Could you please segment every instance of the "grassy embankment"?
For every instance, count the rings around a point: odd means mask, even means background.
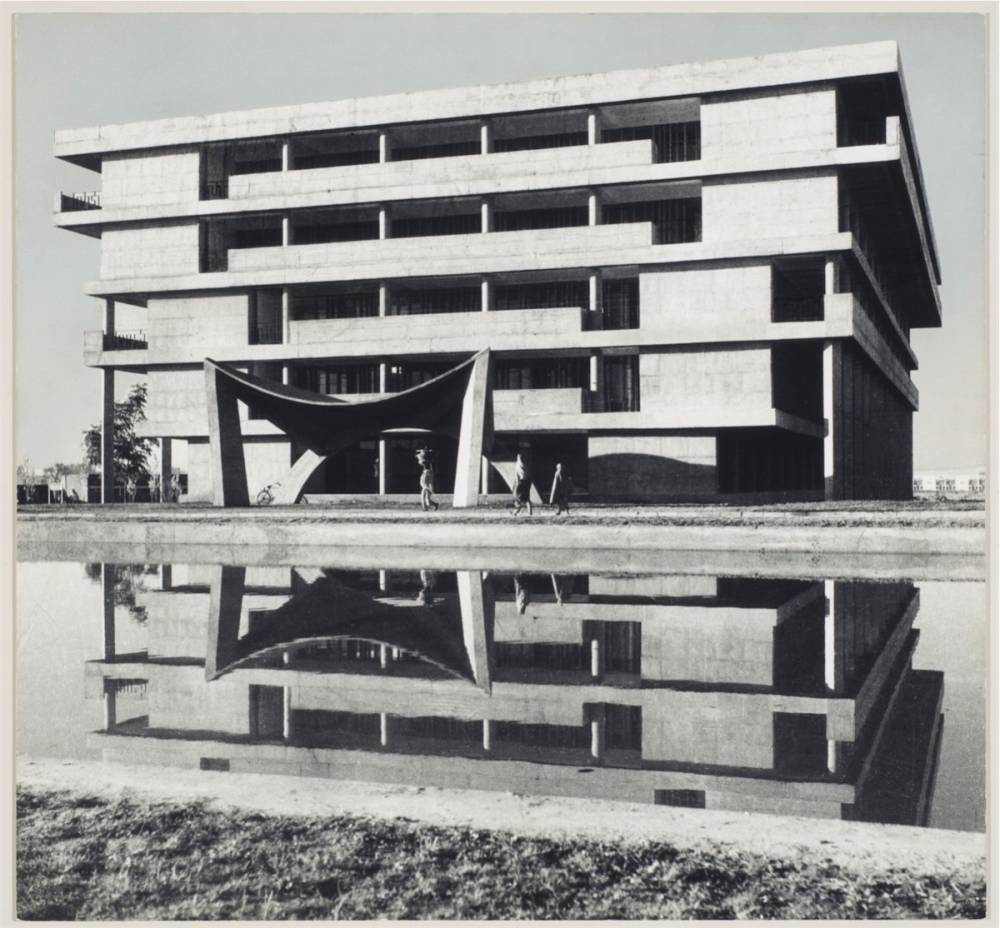
[[[17,880],[20,919],[86,919],[553,918],[983,918],[985,913],[985,875],[982,867],[924,873],[901,871],[889,861],[878,871],[845,868],[814,852],[781,859],[737,851],[724,845],[684,850],[664,841],[631,844],[531,838],[496,832],[419,825],[406,821],[342,817],[302,818],[216,811],[198,803],[154,803],[130,799],[105,799],[22,788],[18,793]]]

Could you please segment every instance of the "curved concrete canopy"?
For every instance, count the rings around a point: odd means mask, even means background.
[[[488,347],[430,381],[399,393],[354,403],[289,386],[265,381],[208,358],[204,359],[215,504],[233,506],[249,505],[237,400],[253,405],[255,415],[272,423],[304,450],[283,482],[277,502],[296,502],[309,476],[331,455],[358,442],[395,429],[416,429],[433,431],[459,439],[454,498],[456,506],[477,506],[481,456],[491,448],[493,436],[491,377],[491,354]]]

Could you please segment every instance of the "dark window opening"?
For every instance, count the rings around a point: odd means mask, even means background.
[[[639,381],[639,355],[628,355],[624,356],[603,356],[604,374],[604,387],[603,410],[607,412],[632,412],[640,410]]]
[[[424,145],[393,147],[391,161],[397,161],[417,160],[480,154],[481,150],[481,142],[478,139],[474,140],[450,142]]]
[[[584,206],[569,206],[565,207],[501,211],[497,211],[494,218],[494,231],[501,232],[584,226],[588,225],[588,208]]]
[[[480,287],[449,287],[429,289],[412,289],[399,285],[391,287],[389,311],[390,315],[415,315],[437,313],[472,312],[482,310],[482,296]]]
[[[816,714],[775,712],[773,718],[775,771],[781,774],[792,777],[824,777],[827,772],[827,762],[826,715]]]
[[[823,419],[822,366],[822,343],[796,340],[772,345],[771,354],[772,405],[776,409],[818,422]]]
[[[379,239],[379,223],[377,219],[351,222],[319,222],[296,224],[293,229],[293,242],[297,245],[331,243]]]
[[[343,394],[367,394],[379,392],[379,372],[377,364],[358,364],[334,366],[298,365],[293,368],[294,385],[302,389],[328,395]]]
[[[702,206],[700,197],[686,197],[676,199],[610,204],[604,205],[602,213],[602,224],[651,222],[654,228],[654,244],[670,244],[701,241],[702,231]]]
[[[589,386],[589,360],[585,358],[550,358],[546,359],[514,359],[497,361],[494,367],[494,388],[500,390],[585,388]]]
[[[494,310],[537,309],[567,307],[587,308],[589,304],[589,286],[587,281],[551,281],[535,283],[513,284],[500,284],[495,287]]]
[[[811,321],[820,321],[824,318],[825,262],[822,258],[775,262],[771,268],[772,302],[772,322]]]
[[[886,144],[886,117],[892,114],[881,80],[846,83],[837,88],[837,128],[838,146]]]
[[[588,141],[588,135],[586,131],[578,132],[534,135],[515,138],[498,138],[494,140],[494,152],[501,152],[544,149],[586,145]]]
[[[654,160],[659,163],[696,160],[701,158],[701,146],[700,121],[606,129],[602,133],[602,142],[617,142],[650,139],[654,142]]]
[[[391,229],[392,238],[399,238],[481,233],[482,221],[479,212],[472,214],[466,214],[393,219]]]
[[[379,292],[375,290],[356,292],[291,292],[292,318],[296,320],[310,320],[373,317],[378,316],[379,306]]]
[[[618,330],[639,328],[639,278],[605,279],[602,284],[603,292],[603,325],[605,329]]]
[[[252,292],[249,296],[248,301],[249,325],[248,344],[280,344],[283,340],[281,295],[280,291],[265,290]]]
[[[773,428],[721,429],[717,439],[717,450],[720,493],[737,493],[785,491],[817,491],[823,489],[823,444],[820,438],[800,435]]]

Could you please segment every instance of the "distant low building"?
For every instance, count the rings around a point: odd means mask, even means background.
[[[915,496],[969,496],[984,499],[986,492],[986,468],[978,469],[942,469],[931,471],[919,471],[914,473],[913,490]]]

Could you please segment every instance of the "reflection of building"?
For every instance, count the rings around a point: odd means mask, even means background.
[[[150,641],[145,655],[119,655],[88,665],[89,689],[109,702],[108,731],[91,737],[110,759],[421,784],[589,796],[705,807],[922,823],[932,794],[940,728],[941,674],[911,669],[918,595],[909,583],[765,581],[672,577],[607,578],[499,577],[467,572],[423,576],[382,571],[350,575],[304,570],[271,570],[273,586],[261,586],[250,568],[217,568],[208,583],[190,583],[144,594]],[[145,709],[134,719],[117,721],[115,688],[146,681]],[[421,636],[404,641],[406,613],[422,626]]]
[[[104,371],[106,426],[116,370],[144,373],[151,385],[144,433],[164,441],[187,440],[192,497],[211,498],[203,359],[209,356],[271,381],[350,399],[397,392],[424,382],[487,346],[495,351],[496,422],[503,461],[527,445],[538,483],[546,485],[560,457],[581,486],[604,498],[698,498],[775,493],[836,498],[910,497],[912,414],[917,405],[910,329],[940,326],[938,261],[895,42],[731,60],[61,131],[55,141],[56,156],[101,175],[101,195],[61,195],[55,224],[102,239],[100,277],[86,292],[105,301],[105,329],[86,334],[85,362]],[[413,493],[417,484],[413,436],[383,433],[332,456],[308,492]],[[286,473],[297,450],[272,424],[244,408],[242,427],[251,494]],[[436,435],[440,491],[450,490],[455,449]],[[116,306],[142,307],[143,331],[120,332]]]

